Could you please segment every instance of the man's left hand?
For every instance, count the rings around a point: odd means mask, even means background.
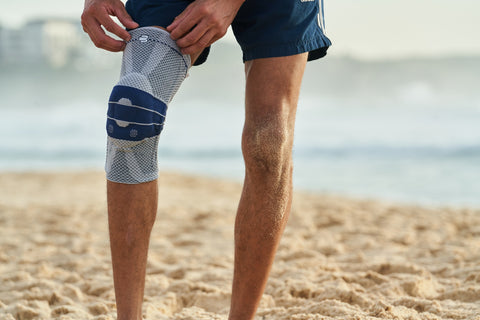
[[[194,54],[207,47],[225,35],[226,32],[236,15],[244,0],[196,0],[186,7],[184,11],[179,15],[175,19],[167,28],[171,35],[172,39],[176,40],[177,45],[180,47],[183,54]]]

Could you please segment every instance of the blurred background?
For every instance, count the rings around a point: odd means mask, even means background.
[[[308,64],[299,104],[294,151],[296,188],[310,191],[433,205],[480,206],[480,37],[480,2],[476,0],[428,0],[380,1],[326,0],[325,8],[327,34],[333,42],[327,57]],[[103,169],[106,134],[104,128],[107,98],[118,77],[121,54],[104,52],[94,47],[83,32],[79,22],[84,1],[49,0],[45,1],[18,0],[2,3],[0,14],[0,171]],[[169,108],[167,122],[160,141],[159,156],[161,169],[242,180],[244,171],[240,148],[240,139],[244,116],[243,102],[244,80],[240,49],[230,33],[214,45],[207,63],[193,69]]]

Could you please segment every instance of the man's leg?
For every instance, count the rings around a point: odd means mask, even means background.
[[[157,180],[145,183],[132,185],[107,181],[108,215],[111,250],[118,320],[140,320],[142,316],[142,306],[144,291],[147,256],[150,234],[156,217],[158,194]]]
[[[158,198],[158,183],[156,179],[152,181],[135,184],[119,183],[107,180],[107,196],[109,229],[113,271],[118,320],[142,320],[142,307],[144,292],[146,268],[150,234],[154,224],[157,210]],[[196,53],[190,56],[192,63],[196,60],[200,53]],[[129,170],[122,165],[117,169],[120,173]],[[152,155],[156,154],[156,150],[152,150]]]
[[[242,139],[242,147],[246,170],[244,186],[235,222],[235,260],[231,307],[229,320],[251,320],[254,316],[265,287],[278,245],[289,215],[292,196],[292,159],[291,154],[296,110],[301,83],[308,54],[301,54],[287,57],[260,59],[246,62],[246,117]]]

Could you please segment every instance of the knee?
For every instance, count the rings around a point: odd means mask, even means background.
[[[265,178],[271,177],[278,178],[286,173],[290,173],[291,169],[291,151],[293,139],[293,128],[291,129],[285,124],[270,118],[258,120],[245,126],[242,138],[242,150],[245,162],[246,172],[252,174],[259,175]]]
[[[168,105],[186,76],[190,63],[190,57],[179,54],[179,49],[166,31],[152,27],[130,30],[132,37],[125,48],[120,79],[110,95],[107,117],[107,154],[105,167],[108,180],[115,182],[127,184],[137,184],[154,180],[158,177],[157,158],[156,154],[159,136],[164,124]]]

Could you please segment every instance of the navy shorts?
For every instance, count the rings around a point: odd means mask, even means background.
[[[235,36],[243,51],[243,61],[263,58],[287,56],[301,53],[309,52],[308,60],[314,60],[325,56],[331,42],[325,34],[325,27],[323,11],[323,0],[246,0],[241,7],[232,23],[232,28]],[[194,0],[128,0],[126,4],[127,11],[131,16],[141,27],[150,26],[157,26],[166,27]],[[196,60],[195,65],[199,65],[206,61],[210,48],[208,46]]]

